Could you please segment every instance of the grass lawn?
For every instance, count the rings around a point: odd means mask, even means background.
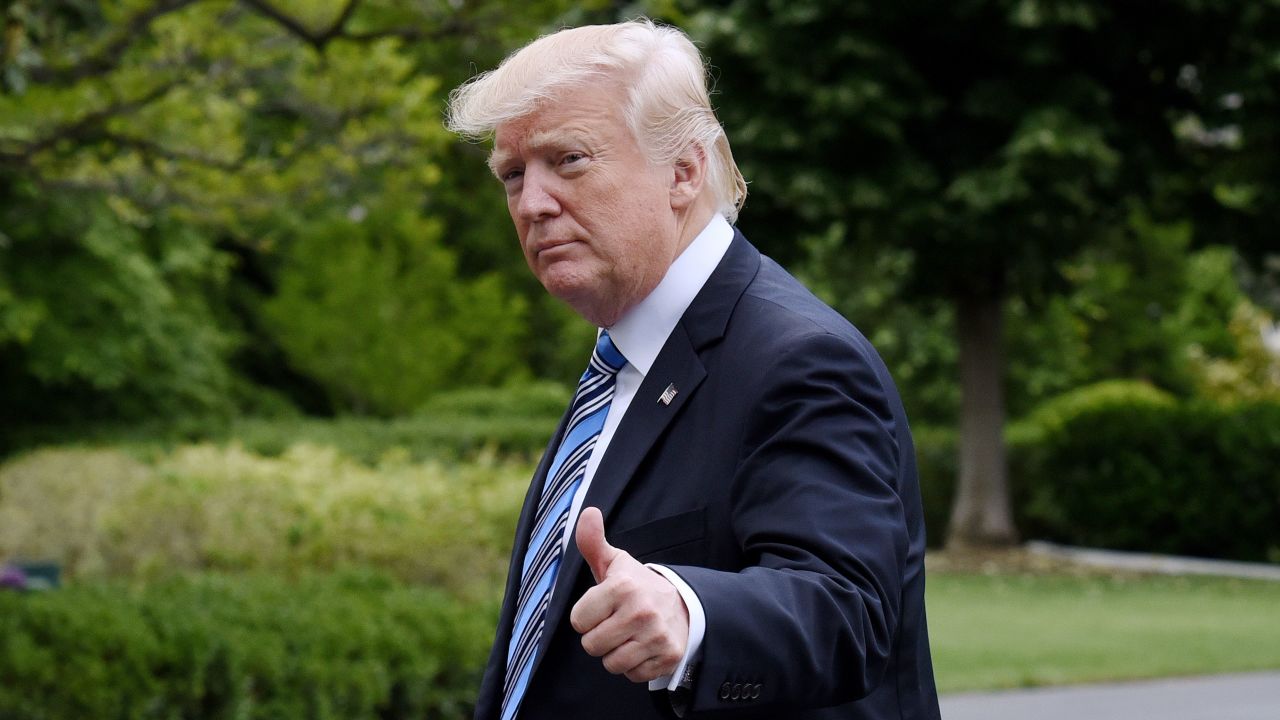
[[[927,611],[936,678],[941,692],[1074,683],[1280,668],[1280,583],[1211,578],[1013,571],[998,569],[980,573],[931,569],[927,582]]]

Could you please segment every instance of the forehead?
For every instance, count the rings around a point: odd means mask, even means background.
[[[525,151],[569,141],[615,141],[620,136],[630,136],[623,110],[626,99],[620,87],[613,83],[593,82],[564,89],[539,103],[532,112],[500,124],[495,128],[494,149],[490,165]]]

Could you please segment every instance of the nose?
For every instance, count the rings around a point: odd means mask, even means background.
[[[526,168],[522,177],[520,190],[514,201],[513,212],[526,222],[533,222],[560,214],[560,205],[556,195],[556,182],[558,178],[551,172],[531,164]]]

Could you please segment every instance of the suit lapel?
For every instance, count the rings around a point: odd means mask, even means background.
[[[726,254],[672,332],[631,402],[600,463],[584,498],[583,507],[594,506],[601,510],[607,526],[612,510],[641,463],[701,384],[708,372],[698,354],[709,345],[722,338],[732,312],[742,294],[759,269],[760,255],[735,228],[735,238]],[[579,573],[584,571],[584,562],[575,542],[570,541],[566,548],[546,617],[547,631],[542,634],[532,673],[536,673],[554,633],[569,610]],[[661,394],[673,383],[679,391],[668,405],[659,401]],[[566,532],[575,532],[573,523]]]
[[[601,510],[607,526],[612,509],[641,462],[706,376],[706,372],[682,329],[678,325],[639,388],[596,471],[583,501],[583,508],[593,506]],[[567,612],[578,574],[584,570],[584,562],[575,542],[571,540],[566,547],[555,588],[548,608],[547,623],[553,628]],[[659,402],[659,397],[669,384],[674,384],[679,390],[669,405]],[[543,650],[550,641],[550,633],[545,633],[541,640]],[[572,535],[575,527],[572,523],[567,531]],[[540,651],[539,660],[546,655]]]

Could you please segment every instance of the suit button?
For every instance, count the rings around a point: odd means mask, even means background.
[[[742,696],[743,690],[743,686],[740,684],[734,684],[732,689],[731,696],[731,700],[739,700]]]
[[[729,682],[725,682],[720,688],[719,696],[721,700],[728,700],[730,696],[733,685]]]

